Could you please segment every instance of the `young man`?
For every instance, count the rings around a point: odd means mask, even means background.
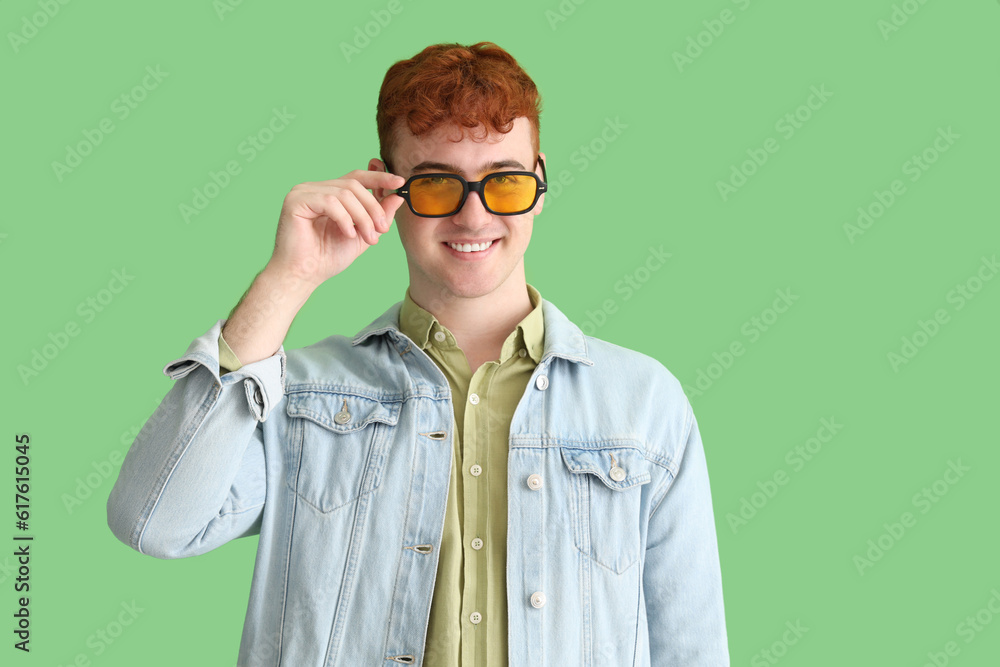
[[[705,456],[695,418],[677,380],[655,359],[585,335],[526,280],[523,257],[544,201],[544,153],[539,152],[539,97],[533,82],[510,55],[492,43],[435,45],[389,69],[380,92],[377,120],[382,159],[335,180],[297,185],[285,199],[272,257],[228,319],[220,320],[163,371],[177,381],[130,449],[108,502],[109,525],[118,538],[140,552],[167,559],[201,554],[235,538],[259,533],[259,545],[239,658],[239,665],[671,665],[717,667],[729,664],[718,554]],[[402,300],[352,338],[336,335],[300,350],[282,349],[288,326],[316,287],[341,273],[388,230],[395,215],[411,279]]]

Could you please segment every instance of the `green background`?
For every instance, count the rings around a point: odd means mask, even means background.
[[[31,435],[31,655],[12,649],[13,556],[0,556],[2,664],[69,665],[80,655],[94,665],[234,664],[244,618],[257,538],[238,540],[199,558],[163,562],[127,549],[107,529],[105,506],[122,455],[171,383],[160,370],[232,308],[269,256],[282,199],[296,182],[336,178],[378,156],[374,106],[385,69],[432,43],[495,41],[516,56],[544,95],[541,140],[550,180],[566,179],[538,217],[526,259],[528,281],[591,334],[655,356],[688,387],[706,446],[717,521],[733,665],[774,664],[761,651],[781,652],[781,665],[922,665],[953,641],[959,651],[947,663],[967,667],[998,664],[1000,618],[971,633],[960,629],[1000,588],[997,560],[997,332],[1000,286],[987,262],[999,252],[997,185],[1000,3],[989,2],[726,0],[659,7],[632,1],[468,3],[401,0],[395,15],[386,3],[242,3],[221,14],[217,3],[51,2],[4,2],[3,220],[0,224],[0,268],[5,300],[3,391],[4,554],[12,554],[14,435]],[[398,236],[392,231],[343,275],[318,289],[291,328],[285,347],[301,347],[334,333],[351,335],[403,297],[408,275]],[[242,170],[190,223],[178,211],[232,159]],[[724,199],[717,186],[771,138],[780,149]],[[238,146],[267,125],[276,107],[295,116],[251,162]],[[844,231],[897,178],[906,189],[860,236]],[[107,117],[115,128],[68,174],[53,168]],[[889,362],[940,308],[948,319],[905,365]],[[843,426],[804,466],[785,457],[816,435],[823,418]],[[142,84],[148,66],[167,74],[124,119],[112,103]],[[80,328],[36,376],[19,372],[68,324]],[[80,308],[122,270],[135,277],[98,312]],[[99,638],[132,601],[143,611],[109,644]],[[936,161],[913,182],[905,163],[925,152]],[[776,320],[767,311],[780,289],[798,297]],[[857,561],[880,539],[891,548],[861,571]],[[644,272],[651,246],[671,254],[661,269]],[[808,117],[789,138],[778,122],[795,112]],[[939,128],[958,135],[945,153],[933,154]],[[916,520],[896,539],[886,532],[906,511]],[[783,645],[787,622],[809,629],[794,645]],[[953,485],[942,481],[951,461],[969,468]],[[745,524],[734,524],[744,500],[760,505]],[[725,369],[717,360],[737,341],[744,347]],[[609,119],[620,124],[612,143],[600,143]],[[958,285],[981,289],[959,308]],[[812,86],[831,96],[806,110]],[[367,25],[373,37],[344,53]],[[776,475],[786,483],[754,497]],[[615,290],[630,275],[641,289]],[[936,502],[913,501],[927,487]],[[674,53],[697,55],[679,66]]]

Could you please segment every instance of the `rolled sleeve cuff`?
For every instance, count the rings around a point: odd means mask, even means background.
[[[244,384],[249,410],[258,422],[265,421],[273,406],[277,404],[284,395],[285,389],[286,355],[282,344],[275,354],[262,360],[241,366],[237,369],[220,376],[220,341],[221,331],[227,320],[221,318],[206,333],[192,341],[185,354],[164,366],[163,373],[174,380],[185,377],[195,369],[199,364],[208,369],[219,386],[224,387],[240,382]]]

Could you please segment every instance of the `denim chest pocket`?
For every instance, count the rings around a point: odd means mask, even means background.
[[[642,451],[631,447],[609,446],[597,448],[582,448],[562,447],[562,458],[570,474],[573,493],[574,538],[577,548],[597,563],[617,574],[623,573],[638,561],[640,544],[640,519],[642,486],[651,480],[649,465]]]
[[[286,412],[293,420],[290,431],[291,443],[287,450],[287,484],[297,496],[320,512],[328,513],[346,505],[377,488],[380,484],[388,447],[398,420],[401,404],[397,402],[387,402],[347,393],[302,391],[286,394]]]

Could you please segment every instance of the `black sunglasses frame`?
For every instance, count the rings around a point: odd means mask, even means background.
[[[547,176],[543,159],[538,155],[538,163],[542,165],[543,177],[539,178],[535,172],[523,171],[502,171],[489,174],[479,181],[469,182],[459,175],[450,173],[422,173],[413,175],[399,188],[392,192],[402,197],[413,214],[420,217],[433,218],[449,217],[458,213],[464,205],[470,192],[477,192],[484,208],[494,215],[503,216],[521,215],[531,210],[536,204],[541,195],[547,191]],[[457,179],[463,186],[462,196],[457,206],[453,211],[443,214],[428,215],[419,213],[415,210],[410,199],[409,188],[415,180],[433,177],[445,177]],[[531,204],[523,210],[507,213],[497,212],[490,208],[485,199],[483,188],[485,183],[491,179],[501,175],[522,176],[534,177],[536,184],[536,192]]]

